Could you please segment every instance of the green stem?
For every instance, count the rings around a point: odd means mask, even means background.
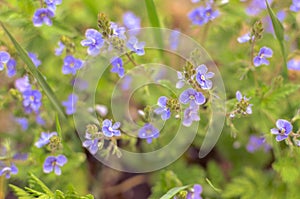
[[[128,53],[124,54],[126,55],[130,62],[132,62],[134,66],[138,66],[138,65],[132,58]]]

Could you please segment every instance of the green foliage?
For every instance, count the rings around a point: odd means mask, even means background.
[[[183,190],[187,189],[189,187],[188,185],[186,186],[177,187],[170,189],[172,190],[170,190],[164,195],[159,199],[171,199],[178,193]]]

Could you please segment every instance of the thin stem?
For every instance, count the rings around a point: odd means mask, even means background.
[[[128,53],[124,54],[128,57],[129,61],[133,63],[134,66],[138,66],[138,65],[132,58]]]

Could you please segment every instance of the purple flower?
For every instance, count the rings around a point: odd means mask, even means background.
[[[29,52],[28,51],[28,55],[36,67],[40,66],[41,65],[41,61],[40,61],[35,53]]]
[[[29,113],[33,112],[31,111],[38,112],[39,109],[42,103],[41,101],[42,99],[42,94],[37,90],[27,90],[23,92],[23,106],[25,107],[25,111],[28,113]]]
[[[39,148],[40,148],[46,145],[50,142],[50,138],[54,136],[57,136],[57,132],[53,132],[49,133],[42,132],[41,135],[41,136],[37,142],[35,144],[36,147]]]
[[[200,196],[203,190],[201,185],[197,184],[195,184],[193,188],[193,191],[188,193],[187,198],[188,199],[202,199],[202,197]]]
[[[120,122],[116,122],[115,124],[112,124],[112,121],[108,119],[105,119],[102,123],[102,131],[105,136],[110,137],[117,136],[121,136],[121,134],[120,130],[118,130],[121,124]]]
[[[169,107],[167,107],[167,104],[168,98],[164,96],[161,96],[158,100],[158,101],[157,105],[158,103],[159,108],[157,108],[153,111],[157,114],[161,115],[162,120],[167,120],[169,119],[171,115],[171,111]]]
[[[299,72],[300,68],[300,61],[295,59],[292,59],[288,61],[287,66],[289,70],[298,70]]]
[[[40,8],[39,10],[38,8],[34,14],[33,19],[32,18],[34,26],[38,27],[42,26],[45,22],[46,25],[51,26],[52,24],[51,18],[55,17],[54,16],[54,12],[49,9],[45,8]]]
[[[19,92],[23,93],[24,92],[27,90],[31,90],[31,87],[28,76],[26,74],[24,77],[20,78],[15,81],[15,86]]]
[[[21,118],[15,118],[15,120],[21,127],[23,131],[26,131],[28,128],[28,122],[27,118],[23,117],[19,117]]]
[[[200,119],[198,111],[199,111],[199,107],[197,106],[193,107],[189,107],[185,109],[184,114],[183,125],[187,127],[192,126],[190,125],[194,122],[192,121],[199,121]]]
[[[247,33],[237,38],[237,41],[240,43],[244,43],[250,41],[251,37],[250,38],[250,33]],[[254,36],[252,36],[252,41],[254,38]]]
[[[245,104],[248,106],[246,107],[245,108],[245,112],[248,114],[252,114],[252,108],[253,104],[249,104],[249,100],[251,100],[245,97],[247,96],[243,96],[240,91],[237,91],[236,94],[236,98],[238,101],[239,102],[243,104],[243,105]]]
[[[152,124],[148,123],[147,123],[139,130],[138,137],[142,139],[147,139],[147,143],[151,143],[152,141],[152,139],[160,137],[159,136],[159,130],[155,128]]]
[[[178,71],[177,72],[178,82],[176,84],[176,88],[178,89],[182,88],[185,84],[185,78],[183,73]]]
[[[286,120],[282,119],[278,119],[280,120],[277,120],[276,125],[277,128],[275,128],[271,129],[271,133],[278,136],[275,137],[278,142],[283,140],[286,139],[291,132],[293,128],[292,124]]]
[[[210,6],[206,7],[199,7],[190,12],[188,16],[194,25],[198,25],[200,26],[205,24],[209,22],[210,21],[214,20],[219,14],[219,12],[218,11],[214,11]]]
[[[98,150],[98,146],[99,140],[98,138],[93,138],[91,134],[87,133],[86,133],[85,137],[86,139],[83,143],[83,145],[84,147],[89,149],[90,153],[94,155],[96,154]]]
[[[68,100],[67,101],[63,101],[62,104],[66,109],[66,114],[69,115],[70,115],[76,112],[76,104],[78,100],[78,99],[77,95],[73,94],[71,94],[68,96]]]
[[[45,125],[45,121],[44,120],[39,113],[38,115],[37,113],[36,120],[37,124],[44,126]]]
[[[145,44],[145,42],[138,42],[138,41],[136,37],[131,37],[128,41],[127,43],[127,47],[132,51],[134,51],[137,55],[141,56],[145,54],[144,48]]]
[[[1,167],[0,173],[0,177],[1,176],[5,175],[6,179],[9,179],[11,176],[11,174],[16,175],[18,173],[18,169],[13,163],[9,166],[1,165],[2,169]]]
[[[45,173],[49,173],[53,171],[54,171],[56,175],[61,175],[61,169],[60,167],[64,166],[63,165],[67,163],[67,158],[63,155],[58,155],[57,157],[53,156],[48,156],[45,161],[43,166],[43,170]]]
[[[83,65],[83,61],[82,61],[79,59],[74,58],[72,55],[67,55],[64,60],[64,64],[62,69],[62,73],[65,74],[70,74],[75,75],[77,70],[79,70]]]
[[[293,0],[291,7],[290,5],[290,10],[294,12],[298,12],[300,9],[300,0]]]
[[[257,56],[255,58],[254,56],[253,62],[256,67],[260,66],[261,65],[269,65],[269,61],[265,58],[269,58],[272,57],[273,53],[272,49],[271,49],[267,47],[262,47],[259,52]]]
[[[55,49],[55,55],[58,56],[62,54],[65,48],[65,46],[60,40],[58,43],[58,48]]]
[[[85,33],[85,35],[87,39],[81,41],[81,45],[84,46],[88,47],[87,52],[89,55],[94,56],[98,55],[100,53],[100,49],[101,49],[104,43],[104,41],[101,33],[94,29],[87,29]]]
[[[130,32],[134,33],[132,34],[134,35],[138,34],[140,30],[139,31],[141,23],[141,22],[140,18],[135,15],[134,13],[130,12],[126,12],[123,16],[123,23],[127,29],[131,30],[132,29],[136,29]]]
[[[247,14],[253,16],[258,14],[263,10],[267,8],[265,1],[259,0],[252,0],[252,1],[247,8],[246,11]],[[268,0],[268,3],[271,4],[273,0]]]
[[[260,148],[264,148],[265,153],[266,152],[270,150],[271,148],[271,146],[270,145],[266,143],[266,141],[264,137],[254,136],[256,135],[251,135],[248,143],[246,148],[248,152],[252,153],[260,149]]]
[[[111,21],[110,27],[112,30],[112,34],[113,32],[112,36],[117,37],[121,39],[126,39],[125,33],[126,29],[123,27],[119,27],[116,23],[112,22]]]
[[[202,89],[207,90],[212,88],[212,81],[210,80],[208,80],[214,76],[214,73],[212,72],[206,72],[208,71],[207,67],[203,64],[202,65],[198,66],[196,70],[196,80],[201,87]]]
[[[6,64],[10,59],[10,54],[4,51],[0,51],[0,70],[1,72],[4,68],[4,64]]]
[[[123,66],[123,62],[121,58],[119,57],[114,57],[113,59],[112,57],[111,64],[113,66],[111,70],[112,73],[117,73],[121,79],[124,75],[125,71]]]
[[[58,5],[62,3],[62,0],[44,0],[44,1],[47,6],[47,8],[54,12],[56,9],[56,5]]]
[[[184,104],[190,103],[191,108],[192,107],[196,107],[205,103],[205,99],[204,95],[200,92],[198,92],[195,90],[191,88],[188,89],[182,92],[179,98],[179,101]]]
[[[9,77],[13,77],[16,73],[16,63],[15,59],[11,58],[10,59],[7,63],[6,65],[7,67],[7,76]]]

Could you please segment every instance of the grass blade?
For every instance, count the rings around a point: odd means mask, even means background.
[[[15,39],[11,34],[6,28],[1,21],[0,23],[3,29],[10,39],[20,56],[20,57],[24,62],[27,66],[32,75],[34,76],[41,87],[58,113],[60,115],[64,118],[66,118],[66,117],[62,108],[59,101],[58,100],[51,88],[46,81],[42,75],[39,71],[35,66],[29,57],[27,53],[23,48]]]
[[[181,191],[186,189],[187,188],[191,186],[189,185],[185,186],[172,188],[171,190],[170,190],[164,195],[159,199],[172,199],[175,195]]]

